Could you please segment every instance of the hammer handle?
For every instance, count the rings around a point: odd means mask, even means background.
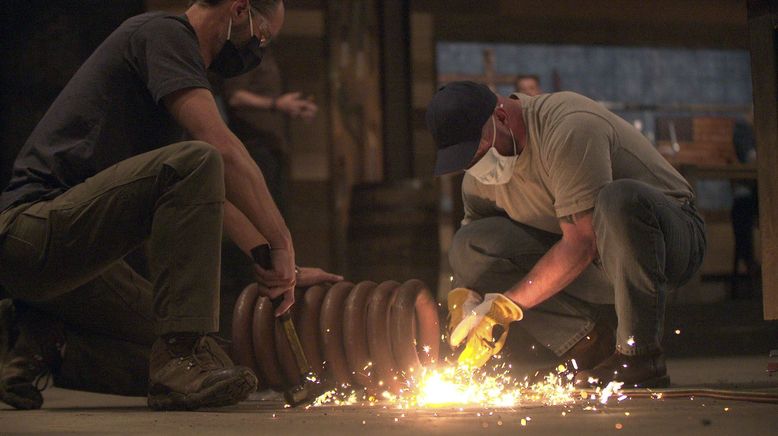
[[[279,317],[283,327],[290,346],[301,374],[306,374],[311,372],[311,368],[306,358],[294,324],[291,318],[291,311],[288,310]],[[264,244],[251,249],[252,259],[262,268],[268,270],[272,270],[272,262],[270,252],[270,245]],[[283,301],[283,295],[270,300],[275,310]]]

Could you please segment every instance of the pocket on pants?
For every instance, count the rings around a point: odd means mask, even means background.
[[[11,283],[22,280],[24,275],[40,271],[45,262],[46,248],[50,232],[48,219],[33,206],[34,210],[22,212],[9,227],[0,248],[0,272],[4,278],[9,277]]]

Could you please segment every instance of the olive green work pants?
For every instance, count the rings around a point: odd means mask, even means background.
[[[77,389],[131,395],[144,395],[147,388],[148,354],[157,335],[178,331],[213,332],[218,330],[220,257],[224,197],[223,163],[217,149],[203,142],[189,141],[171,145],[127,159],[98,173],[53,199],[13,207],[0,214],[0,282],[15,301],[59,318],[65,323],[66,347],[62,368],[54,378],[57,385]],[[135,272],[122,258],[147,240],[151,283]]]

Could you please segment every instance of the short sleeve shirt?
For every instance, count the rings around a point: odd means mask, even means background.
[[[571,92],[561,92],[533,97],[515,93],[512,97],[520,100],[527,129],[527,144],[517,160],[511,180],[505,185],[485,185],[478,182],[471,176],[465,175],[462,188],[465,207],[464,225],[475,219],[501,214],[507,215],[513,220],[548,232],[561,233],[559,218],[595,208],[599,190],[613,180],[626,179],[639,180],[680,201],[692,199],[692,189],[688,183],[656,150],[647,138],[627,122],[587,97]]]
[[[181,140],[184,132],[162,103],[163,97],[178,90],[195,87],[210,89],[196,34],[185,16],[175,16],[160,11],[133,17],[127,20],[105,40],[76,72],[33,131],[16,159],[10,184],[0,198],[0,211],[18,204],[53,198],[98,172],[132,156]]]

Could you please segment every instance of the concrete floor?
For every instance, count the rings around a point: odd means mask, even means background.
[[[778,435],[778,404],[763,404],[698,397],[674,399],[628,399],[603,406],[596,402],[581,401],[568,406],[547,406],[533,404],[511,409],[439,409],[399,410],[376,407],[327,407],[304,409],[285,409],[279,399],[251,400],[234,407],[212,411],[151,413],[145,406],[145,399],[92,394],[51,388],[46,391],[44,409],[36,411],[14,411],[0,405],[0,434],[36,433],[41,434],[87,433],[106,434],[126,433],[155,434],[281,434],[297,435],[417,433],[450,435],[491,433],[562,434],[582,435],[619,432],[651,435],[674,434],[717,434]],[[770,376],[766,373],[767,355],[671,359],[668,363],[674,387],[698,386],[767,391],[778,394],[778,374]]]
[[[146,408],[145,399],[102,395],[51,388],[44,392],[44,408],[37,411],[15,411],[0,403],[0,435],[33,433],[42,434],[271,434],[298,435],[404,434],[415,433],[452,435],[494,433],[601,435],[607,433],[643,434],[652,436],[669,434],[778,435],[778,404],[764,404],[705,398],[630,399],[605,405],[583,400],[568,406],[544,406],[540,404],[528,404],[512,409],[439,409],[399,410],[380,407],[325,407],[305,409],[287,409],[277,394],[263,400],[255,399],[234,407],[208,411],[184,412],[153,412]],[[771,376],[766,372],[769,350],[778,348],[778,321],[763,322],[761,302],[757,295],[749,300],[726,300],[713,304],[685,304],[668,306],[664,344],[668,357],[668,368],[674,388],[707,388],[778,393],[778,373]],[[535,368],[545,366],[551,355],[515,328],[505,349],[512,349],[516,358],[514,369],[519,368],[518,361]],[[714,284],[706,284],[708,290],[715,288]]]

